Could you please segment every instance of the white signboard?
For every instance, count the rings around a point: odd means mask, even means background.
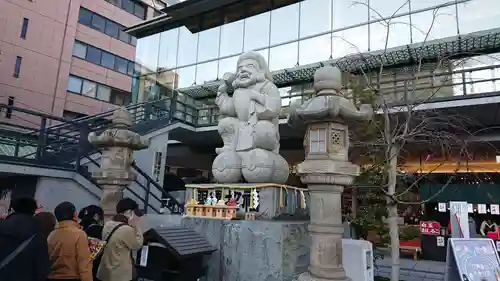
[[[148,255],[149,251],[149,247],[147,246],[143,246],[141,250],[140,265],[140,266],[145,267],[147,266]]]
[[[445,245],[445,241],[443,236],[437,236],[437,246],[440,247],[444,247]]]
[[[499,205],[497,204],[491,204],[490,207],[490,213],[495,215],[499,215],[500,213]]]
[[[485,214],[487,213],[486,206],[485,204],[478,204],[478,213],[481,214]]]
[[[473,213],[473,204],[468,204],[468,213]]]
[[[438,203],[438,211],[440,212],[444,212],[448,211],[446,209],[446,203]]]

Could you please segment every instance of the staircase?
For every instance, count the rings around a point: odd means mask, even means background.
[[[87,169],[80,164],[82,159],[86,159],[94,165],[99,166],[98,162],[90,156],[101,152],[93,147],[88,141],[88,133],[93,132],[101,132],[110,127],[113,111],[92,116],[69,120],[3,104],[0,104],[0,110],[10,112],[13,120],[30,120],[29,126],[19,125],[20,122],[0,122],[0,163],[11,163],[36,166],[75,171],[98,186]],[[133,115],[132,130],[143,135],[180,121],[172,116],[170,109],[166,100],[155,101],[131,105],[125,108]],[[143,201],[146,213],[149,209],[160,214],[160,210],[149,200],[156,200],[172,213],[178,214],[184,212],[184,207],[145,172],[133,162],[132,167],[137,176],[134,183],[145,192],[146,196],[141,196],[129,187],[128,191],[138,198]],[[156,194],[161,193],[163,198],[159,198]]]

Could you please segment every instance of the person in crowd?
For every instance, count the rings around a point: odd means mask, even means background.
[[[47,239],[49,235],[55,228],[56,223],[56,219],[54,215],[52,213],[48,212],[42,212],[35,215],[35,219],[36,219],[40,228],[41,234]]]
[[[80,224],[82,228],[88,236],[93,238],[102,239],[102,233],[104,221],[104,214],[103,209],[96,205],[90,205],[83,208],[79,213],[78,217],[80,220]]]
[[[132,257],[132,252],[141,249],[143,242],[143,237],[141,225],[141,220],[142,214],[137,203],[132,199],[128,198],[124,198],[117,203],[116,210],[117,214],[109,221],[104,225],[102,237],[108,241],[103,252],[102,257],[97,274],[97,278],[102,281],[132,281],[135,277],[135,269]]]
[[[41,232],[38,224],[36,220],[33,216],[37,208],[37,202],[32,198],[17,198],[11,200],[10,215],[4,220],[0,222],[0,280],[5,281],[44,281],[49,274],[51,269],[48,253],[47,241],[45,236]]]
[[[59,224],[58,224],[53,232],[49,235],[48,240],[49,256],[52,263],[52,271],[47,280],[51,281],[93,281],[92,272],[91,255],[88,243],[88,239],[86,233],[81,229],[77,222],[77,215],[76,208],[71,202],[64,202],[55,207],[54,212],[55,216]]]

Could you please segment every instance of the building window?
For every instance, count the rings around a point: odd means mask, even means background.
[[[115,56],[111,54],[106,52],[102,52],[101,63],[101,65],[107,68],[111,69],[115,69]]]
[[[100,65],[101,63],[102,52],[101,50],[91,46],[87,46],[87,49],[86,60],[94,63]]]
[[[130,103],[131,95],[130,93],[125,91],[109,87],[110,86],[105,85],[76,76],[70,75],[68,81],[67,91],[73,93],[78,94],[97,99],[114,104],[122,106]]]
[[[87,48],[87,46],[79,42],[75,42],[73,50],[73,56],[80,57],[78,58],[84,59],[86,58]]]
[[[105,28],[106,20],[102,17],[100,15],[94,14],[93,13],[92,18],[91,27],[103,33],[105,32]]]
[[[22,61],[22,57],[18,56],[16,58],[14,73],[13,76],[16,78],[18,78],[20,74],[21,63]]]
[[[112,70],[119,72],[123,74],[132,76],[133,70],[129,71],[128,66],[129,64],[133,63],[133,62],[110,53],[97,48],[75,40],[75,44],[73,50],[73,56],[77,57]]]
[[[20,38],[25,39],[26,39],[27,29],[28,29],[29,19],[25,18],[23,20],[21,31]]]
[[[326,151],[326,129],[324,128],[319,128],[317,129],[311,129],[309,132],[309,144],[310,142],[309,151],[311,153],[325,153]]]
[[[110,101],[111,89],[112,88],[103,85],[99,85],[97,93],[97,97],[99,100],[108,101],[108,102]]]
[[[124,26],[104,17],[86,9],[80,6],[79,19],[79,23],[86,26],[96,30],[125,43],[130,44],[135,46],[137,39],[122,31],[126,27]]]
[[[80,78],[73,76],[69,76],[68,83],[67,91],[80,94],[82,90],[82,86],[83,80]]]
[[[154,10],[153,17],[157,17],[162,15],[162,12],[158,11],[159,10]]]
[[[146,6],[145,4],[140,2],[141,1],[125,0],[104,0],[107,2],[120,8],[125,11],[138,17],[142,19],[146,19]]]
[[[8,119],[10,119],[12,116],[12,108],[7,108],[6,112],[6,116],[4,116]],[[14,106],[14,102],[15,98],[16,97],[10,96],[8,98],[8,106]]]
[[[97,85],[95,82],[84,80],[82,84],[82,89],[81,94],[86,96],[95,98],[96,97]]]

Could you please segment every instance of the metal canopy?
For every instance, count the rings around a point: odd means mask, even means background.
[[[417,67],[420,61],[423,63],[435,63],[443,60],[458,59],[492,53],[500,51],[500,28],[468,34],[464,36],[455,36],[444,39],[429,41],[424,44],[419,43],[392,48],[385,51],[379,51],[350,55],[339,59],[335,59],[276,71],[272,73],[275,84],[279,87],[282,87],[312,81],[315,71],[319,68],[327,64],[339,67],[343,72],[358,73],[362,70],[366,72],[382,67],[386,68],[409,67]],[[216,95],[218,86],[222,84],[222,80],[217,80],[198,85],[178,89],[179,92],[189,95],[196,99],[212,96]]]

